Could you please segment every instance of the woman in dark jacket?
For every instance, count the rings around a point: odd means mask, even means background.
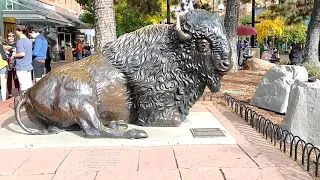
[[[289,55],[290,65],[295,65],[299,64],[303,62],[303,50],[301,49],[301,45],[299,44],[295,44],[297,45],[293,45],[293,49],[290,51]]]

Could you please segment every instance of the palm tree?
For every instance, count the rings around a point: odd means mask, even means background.
[[[229,40],[231,47],[231,59],[234,65],[233,64],[233,69],[230,71],[234,72],[237,71],[238,67],[237,49],[236,46],[238,39],[237,35],[237,31],[239,19],[240,0],[227,0],[226,11],[225,17],[224,20],[224,25],[226,29],[227,36]]]
[[[314,0],[314,6],[312,11],[310,23],[308,27],[306,44],[305,49],[306,58],[306,62],[311,64],[315,66],[320,66],[319,57],[319,52],[320,32],[320,0]]]
[[[94,11],[96,18],[95,27],[96,35],[95,33],[96,43],[96,48],[101,48],[105,44],[116,39],[116,26],[115,17],[114,4],[114,0],[94,0]]]

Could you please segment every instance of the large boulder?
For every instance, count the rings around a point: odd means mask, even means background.
[[[274,111],[280,113],[286,113],[291,86],[296,79],[308,79],[308,73],[305,67],[299,66],[280,65],[282,66],[277,66],[270,69],[264,76],[252,99],[250,103],[255,106],[266,109]]]
[[[296,80],[292,86],[289,99],[289,103],[288,107],[287,112],[282,123],[282,128],[288,130],[295,135],[296,135],[303,139],[307,142],[312,143],[317,146],[320,146],[320,86],[320,82],[319,80],[315,82],[311,83],[307,81],[300,80]]]
[[[268,61],[256,58],[251,58],[253,59],[248,60],[245,64],[243,68],[243,69],[248,70],[254,70],[267,71],[271,68],[277,65],[272,63],[271,63]]]

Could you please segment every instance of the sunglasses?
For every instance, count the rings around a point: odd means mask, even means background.
[[[8,37],[14,37],[16,35],[12,34],[8,34]]]

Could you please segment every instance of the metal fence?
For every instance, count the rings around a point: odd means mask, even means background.
[[[319,167],[320,149],[312,144],[305,141],[298,136],[296,136],[290,132],[281,128],[280,125],[272,123],[269,119],[267,119],[242,103],[238,101],[228,94],[224,95],[225,100],[232,110],[239,115],[253,128],[260,133],[262,133],[263,137],[270,142],[275,146],[279,146],[280,151],[284,153],[289,153],[290,158],[302,165],[303,169],[311,173],[316,177],[319,177]]]

